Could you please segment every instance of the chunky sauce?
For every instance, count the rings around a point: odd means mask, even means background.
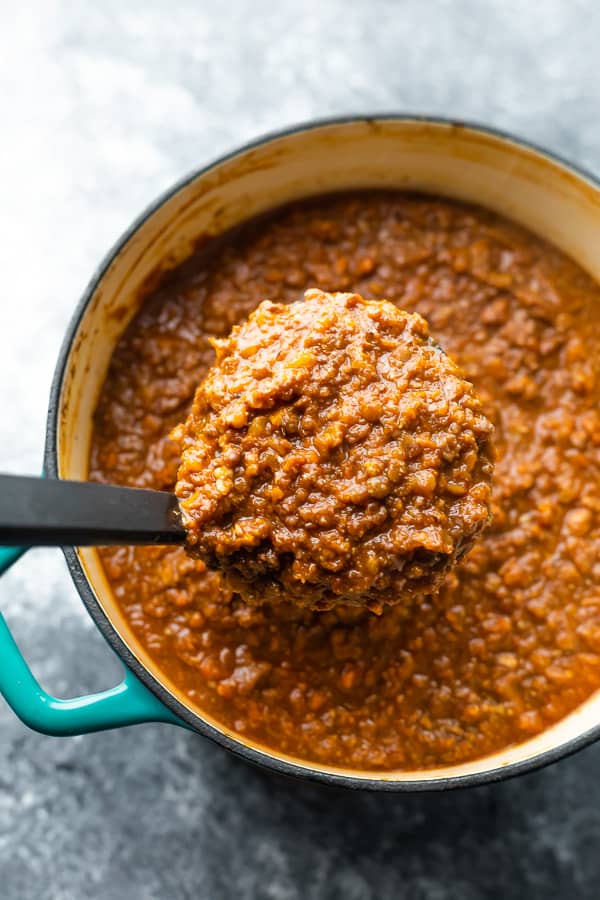
[[[148,298],[116,349],[98,407],[91,462],[92,479],[173,490],[180,456],[168,433],[187,416],[195,389],[215,358],[208,337],[223,337],[265,297],[292,302],[307,288],[356,291],[368,298],[384,297],[427,318],[431,331],[472,381],[495,428],[496,461],[492,526],[445,582],[435,602],[420,602],[417,615],[407,617],[401,606],[386,608],[380,617],[353,606],[318,613],[283,603],[257,608],[245,605],[221,585],[219,576],[178,548],[110,548],[101,555],[116,597],[142,644],[198,710],[207,712],[241,735],[308,760],[363,769],[422,768],[467,761],[529,738],[563,717],[600,686],[600,289],[565,255],[493,213],[447,201],[396,193],[364,192],[312,199],[255,222],[192,258]]]
[[[492,460],[490,424],[473,389],[450,358],[430,339],[426,320],[385,300],[367,300],[352,292],[331,294],[313,288],[292,305],[265,301],[225,339],[215,340],[216,360],[196,392],[190,416],[171,435],[182,447],[176,488],[190,553],[220,571],[225,582],[247,602],[257,604],[285,601],[320,610],[351,604],[380,612],[386,604],[408,604],[436,592],[450,568],[469,549],[490,520]]]

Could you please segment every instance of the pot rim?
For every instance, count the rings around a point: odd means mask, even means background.
[[[98,602],[74,547],[64,547],[63,551],[72,578],[85,607],[103,636],[120,659],[153,694],[192,729],[248,761],[282,775],[293,776],[334,786],[358,790],[416,793],[488,784],[537,770],[577,752],[600,738],[600,723],[557,746],[533,755],[524,760],[470,774],[423,779],[396,780],[384,772],[368,776],[321,768],[317,764],[291,761],[245,744],[242,738],[234,738],[205,720],[178,700],[140,662],[125,643]],[[412,122],[446,126],[477,132],[526,149],[562,166],[600,192],[600,179],[586,169],[535,143],[518,137],[506,130],[481,124],[475,121],[435,115],[383,112],[318,118],[282,129],[270,131],[224,154],[207,164],[189,172],[164,191],[139,214],[107,252],[94,272],[73,313],[60,348],[50,390],[44,453],[44,472],[49,477],[58,478],[58,440],[60,397],[72,344],[89,303],[108,269],[129,241],[155,212],[188,184],[225,162],[278,139],[325,127],[384,121]]]

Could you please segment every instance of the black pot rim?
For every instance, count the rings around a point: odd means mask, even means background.
[[[135,657],[122,639],[97,601],[74,548],[66,547],[64,553],[71,575],[80,596],[94,622],[119,658],[162,703],[195,731],[250,762],[280,774],[356,790],[416,793],[476,786],[495,782],[536,770],[575,753],[600,738],[600,723],[560,745],[518,762],[475,773],[429,779],[395,780],[384,772],[370,777],[319,768],[316,764],[292,762],[244,744],[242,739],[234,739],[197,715],[173,696]],[[114,259],[145,222],[165,203],[194,180],[226,161],[277,139],[324,127],[381,121],[418,122],[462,128],[488,135],[533,151],[560,165],[600,190],[600,180],[590,172],[541,146],[515,136],[504,130],[483,125],[473,121],[433,115],[382,112],[369,115],[361,114],[317,119],[265,134],[250,142],[189,173],[164,192],[142,212],[114,244],[93,274],[74,312],[62,343],[51,386],[47,420],[44,456],[44,470],[48,477],[58,478],[58,455],[57,448],[60,396],[72,344],[89,302]]]

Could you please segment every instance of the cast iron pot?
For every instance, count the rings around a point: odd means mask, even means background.
[[[93,414],[113,349],[125,327],[138,310],[149,279],[186,258],[200,236],[217,235],[248,218],[287,201],[322,192],[361,187],[398,188],[428,192],[482,204],[517,221],[558,245],[600,281],[600,185],[593,177],[547,152],[503,133],[469,124],[410,116],[392,115],[311,123],[258,140],[182,180],[145,211],[117,243],[96,272],[75,313],[61,350],[51,391],[45,450],[45,474],[53,478],[86,479]],[[126,666],[123,683],[102,693],[62,701],[50,696],[38,685],[0,617],[0,690],[17,715],[32,728],[50,735],[71,735],[151,721],[166,722],[195,730],[248,760],[278,772],[353,788],[399,791],[431,790],[486,783],[525,772],[574,752],[600,737],[600,691],[554,727],[526,742],[473,762],[427,771],[374,772],[327,767],[277,753],[239,736],[191,705],[173,683],[158,670],[132,632],[112,596],[95,549],[64,549],[71,576],[93,620]],[[0,574],[25,551],[0,549]]]

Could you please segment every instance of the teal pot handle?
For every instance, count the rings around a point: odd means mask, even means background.
[[[10,632],[4,619],[0,614],[0,691],[17,716],[28,726],[41,733],[58,736],[68,736],[98,731],[146,722],[165,722],[185,725],[126,668],[124,680],[113,688],[98,693],[65,700],[53,697],[41,688],[28,666]],[[0,576],[25,552],[27,548],[10,548],[0,547]]]

